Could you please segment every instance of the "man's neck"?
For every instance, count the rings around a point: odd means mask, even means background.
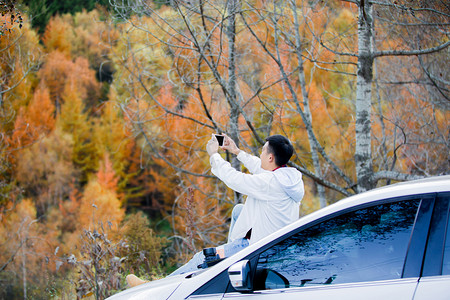
[[[277,166],[271,171],[274,171],[280,168],[286,167],[286,165],[281,165],[283,166]]]

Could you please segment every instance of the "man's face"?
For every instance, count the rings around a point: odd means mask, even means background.
[[[261,166],[263,169],[271,171],[272,170],[272,166],[271,163],[273,160],[273,154],[269,153],[268,150],[268,142],[266,142],[263,147],[261,153],[260,157],[261,161]]]

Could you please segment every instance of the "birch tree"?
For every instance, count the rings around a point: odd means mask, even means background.
[[[252,32],[256,40],[279,68],[282,80],[289,86],[289,97],[293,99],[307,131],[315,173],[311,175],[306,169],[301,171],[313,177],[321,177],[321,165],[318,153],[323,158],[324,164],[334,169],[346,185],[346,189],[357,193],[374,188],[380,179],[403,180],[419,178],[420,176],[393,171],[392,167],[385,169],[378,165],[373,167],[374,157],[372,153],[373,142],[372,133],[372,105],[373,99],[372,91],[375,81],[373,71],[375,59],[385,57],[419,57],[419,63],[422,56],[445,50],[449,45],[446,7],[438,2],[432,2],[416,7],[402,3],[374,2],[370,1],[350,2],[356,4],[358,16],[356,36],[358,48],[354,49],[350,46],[338,48],[334,45],[351,41],[348,37],[351,27],[344,31],[335,30],[332,37],[329,30],[333,29],[332,23],[327,29],[316,28],[308,14],[311,10],[316,13],[327,6],[321,6],[318,2],[305,4],[305,2],[290,2],[293,21],[290,28],[282,25],[283,16],[287,15],[286,4],[278,1],[268,2],[263,9],[251,6],[261,16],[260,21],[265,22],[272,31],[275,41],[275,50],[271,50],[265,41]],[[356,181],[351,180],[352,174],[343,172],[338,166],[339,162],[329,159],[329,150],[317,139],[309,108],[309,99],[304,78],[303,57],[320,67],[328,66],[330,72],[342,73],[342,65],[355,64],[356,89],[355,96],[355,121],[354,152]],[[294,88],[295,82],[290,74],[286,72],[279,53],[282,48],[277,39],[283,39],[292,53],[297,53],[296,71],[299,75],[300,93],[296,93]],[[298,30],[299,26],[297,11],[301,11],[304,19],[320,46],[311,51],[302,48],[302,39],[307,40],[306,36],[300,37]],[[376,39],[377,34],[385,39],[397,40],[404,29],[416,43],[409,40],[396,42],[397,49],[378,49],[378,45],[383,46],[382,41]],[[336,55],[333,61],[320,61],[313,54],[321,51],[329,51]],[[448,150],[445,135],[441,134],[439,144],[444,144],[443,151]],[[442,93],[445,89],[445,80],[439,80],[440,85],[435,87]],[[448,103],[443,105],[444,114],[448,113]],[[336,2],[328,2],[329,7],[335,8]],[[298,98],[303,98],[303,106],[300,108]],[[374,4],[380,7],[375,13],[373,8]],[[388,30],[394,24],[396,31]],[[375,23],[376,15],[381,25]],[[246,23],[249,30],[252,31],[250,23]],[[417,42],[424,39],[423,45]],[[330,10],[326,16],[333,15]],[[405,74],[407,69],[401,68]],[[431,175],[425,172],[421,175]],[[340,68],[332,67],[337,64]],[[414,34],[423,36],[418,38]],[[356,50],[352,53],[347,50]],[[410,27],[419,29],[411,30]],[[331,183],[325,183],[330,187]],[[395,73],[399,71],[390,70]]]
[[[436,1],[425,2],[421,3],[402,1],[362,1],[350,1],[358,6],[358,51],[357,55],[358,61],[356,76],[357,76],[356,101],[356,134],[355,139],[356,143],[355,152],[356,171],[358,186],[358,192],[368,190],[374,187],[380,178],[388,178],[396,180],[408,179],[414,177],[385,170],[375,172],[372,163],[371,141],[372,103],[372,96],[374,79],[373,72],[375,60],[383,57],[404,56],[421,56],[447,49],[450,44],[448,19],[449,15],[448,7]],[[378,21],[387,23],[387,26],[396,26],[413,27],[426,28],[432,34],[422,43],[408,43],[399,49],[382,48],[376,37],[377,29],[377,12],[379,16]],[[389,14],[383,14],[382,10],[388,10]]]
[[[323,178],[321,168],[332,167],[346,186],[345,190],[334,188],[344,194],[349,191],[358,193],[376,187],[379,179],[396,180],[405,180],[419,178],[421,176],[394,171],[395,157],[390,166],[384,169],[378,163],[374,166],[375,156],[371,153],[374,146],[372,134],[373,85],[384,80],[375,81],[373,72],[375,59],[387,57],[419,57],[419,63],[422,56],[441,51],[448,47],[448,25],[445,20],[445,6],[439,7],[439,3],[430,2],[428,7],[405,6],[405,3],[395,4],[369,1],[351,2],[350,8],[357,8],[357,17],[355,37],[351,37],[351,25],[344,30],[335,30],[332,20],[324,27],[320,27],[313,23],[312,18],[308,13],[315,14],[322,13],[331,20],[336,18],[331,9],[336,9],[336,1],[323,5],[318,2],[290,2],[293,20],[287,26],[282,20],[288,15],[285,2],[273,1],[262,9],[253,6],[254,10],[261,16],[260,21],[265,22],[272,30],[275,40],[275,50],[271,50],[265,41],[253,32],[254,37],[269,56],[279,67],[282,79],[289,88],[288,96],[294,101],[307,131],[315,173],[311,175],[306,169],[301,171],[313,178],[318,177]],[[351,174],[340,169],[338,161],[330,159],[330,150],[317,137],[315,133],[317,129],[313,124],[309,107],[309,99],[304,76],[303,58],[313,63],[319,68],[327,68],[329,72],[342,73],[344,65],[355,66],[353,71],[347,68],[345,72],[356,77],[355,98],[355,119],[354,152],[356,181]],[[277,55],[282,48],[277,39],[284,40],[290,51],[297,54],[296,71],[299,75],[300,94],[293,88],[296,84],[292,75],[285,71],[287,67]],[[305,35],[300,37],[298,30],[299,24],[297,11],[302,11],[301,16],[315,38],[317,45]],[[420,34],[428,47],[405,40],[396,41],[405,27],[411,40],[418,41],[422,39],[414,36]],[[444,145],[441,150],[448,150],[445,134],[434,141],[428,140],[429,144],[436,143]],[[388,39],[395,41],[396,49],[377,49]],[[314,53],[329,52],[334,54],[333,61],[326,61]],[[445,80],[438,80],[440,85],[435,84],[437,90],[443,94],[445,100]],[[389,69],[394,73],[411,73],[403,66],[398,70]],[[448,114],[448,103],[444,104],[440,101],[444,114]],[[397,81],[404,89],[408,89],[407,80]],[[310,43],[312,49],[302,48],[302,40]],[[352,48],[352,40],[357,42],[357,48]],[[383,122],[383,113],[380,109],[380,122]],[[384,40],[378,41],[375,36],[381,36]],[[304,99],[301,108],[298,99]],[[375,16],[381,24],[375,24]],[[374,5],[381,7],[375,12]],[[394,24],[396,31],[389,29]],[[250,31],[252,25],[246,23]],[[384,159],[389,155],[384,151]],[[332,187],[329,181],[325,186]],[[383,143],[386,148],[386,136]],[[422,176],[430,174],[425,171]],[[426,27],[425,35],[422,27]],[[396,151],[400,147],[394,146]],[[411,27],[420,29],[411,30]],[[352,80],[347,78],[351,85]]]

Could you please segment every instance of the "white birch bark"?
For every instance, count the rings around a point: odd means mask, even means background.
[[[361,0],[359,7],[358,40],[357,88],[356,91],[356,108],[355,137],[355,165],[357,180],[357,191],[362,192],[374,188],[371,146],[371,113],[372,105],[371,101],[373,73],[373,63],[374,59],[373,50],[373,21],[372,14],[373,10],[370,2]]]

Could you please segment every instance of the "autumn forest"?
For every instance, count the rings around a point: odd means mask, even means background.
[[[25,1],[0,1],[13,4],[0,18],[0,299],[102,299],[126,288],[125,276],[131,273],[152,280],[163,277],[204,247],[218,245],[226,241],[230,212],[235,204],[245,201],[245,197],[232,191],[212,175],[205,146],[212,133],[227,133],[243,150],[258,156],[266,137],[272,134],[283,134],[291,140],[296,149],[289,165],[303,172],[306,193],[301,205],[302,216],[354,194],[397,182],[450,173],[450,5],[445,1],[369,0],[246,0],[176,0],[166,1],[134,0],[84,1],[84,6],[69,0],[59,1]],[[232,153],[221,153],[236,169],[246,172]]]

